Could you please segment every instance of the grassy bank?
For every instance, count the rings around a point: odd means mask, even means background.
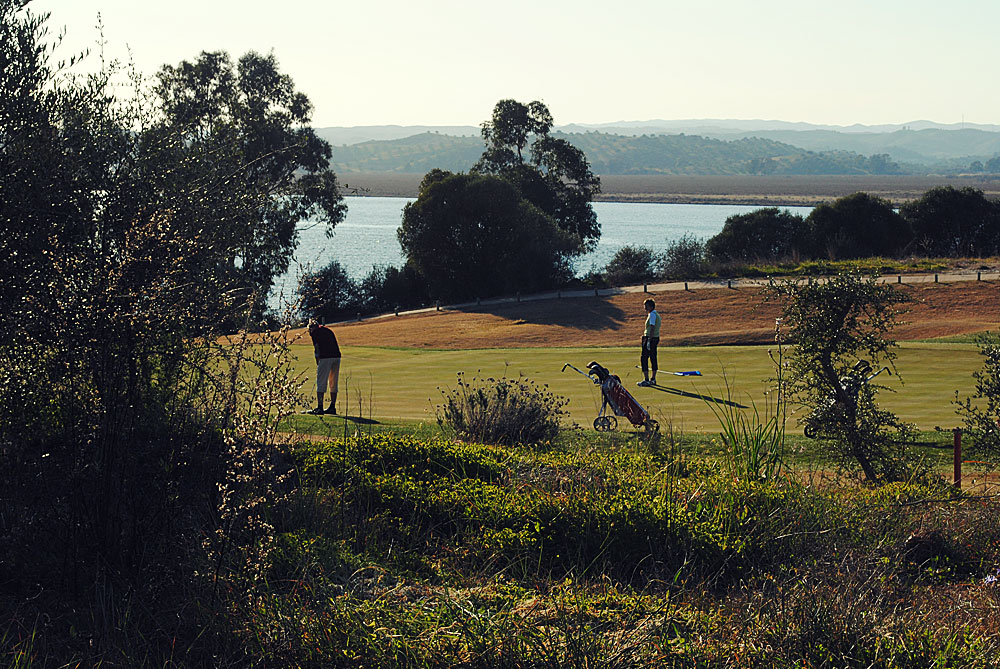
[[[243,612],[242,637],[249,654],[292,666],[846,666],[871,667],[984,666],[997,651],[998,592],[991,580],[1000,559],[995,500],[966,498],[931,480],[871,489],[838,484],[806,485],[790,476],[759,482],[734,477],[724,464],[681,452],[669,441],[658,450],[607,442],[538,448],[505,448],[387,435],[299,445],[292,452],[303,490],[280,518],[270,584],[256,606]]]

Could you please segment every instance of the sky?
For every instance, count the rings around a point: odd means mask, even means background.
[[[496,101],[506,98],[547,103],[557,125],[662,119],[762,119],[837,125],[899,124],[917,120],[1000,124],[1000,89],[993,69],[1000,60],[1000,3],[996,0],[741,0],[511,0],[487,2],[479,0],[296,0],[289,2],[245,0],[31,0],[30,11],[50,14],[49,33],[67,31],[58,56],[89,48],[88,68],[99,65],[98,14],[103,25],[104,58],[134,61],[137,70],[152,77],[161,65],[195,59],[201,51],[226,50],[234,59],[248,51],[273,52],[281,68],[314,103],[313,126],[408,125],[478,125],[488,118]]]

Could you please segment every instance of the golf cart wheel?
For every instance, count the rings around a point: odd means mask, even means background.
[[[817,438],[818,434],[817,428],[813,425],[807,424],[804,428],[804,435],[806,438],[813,439]]]
[[[605,431],[612,431],[616,429],[617,425],[617,418],[611,415],[607,415],[603,416],[600,416],[595,419],[593,424],[595,430],[600,432]]]
[[[658,433],[660,428],[659,423],[655,420],[650,418],[643,423],[643,427],[646,434],[649,435],[656,433]]]

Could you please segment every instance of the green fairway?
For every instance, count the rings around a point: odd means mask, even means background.
[[[567,361],[586,372],[585,365],[594,359],[621,377],[626,388],[663,425],[670,423],[682,431],[715,431],[717,423],[705,398],[727,399],[764,410],[768,378],[775,374],[766,347],[701,347],[660,349],[659,389],[635,387],[642,376],[637,367],[638,348],[541,348],[444,351],[345,346],[340,381],[340,410],[384,421],[403,420],[434,421],[436,405],[441,404],[441,389],[455,388],[458,371],[467,377],[525,376],[549,387],[557,394],[571,398],[568,407],[573,420],[589,428],[600,407],[600,389],[571,369],[560,371]],[[956,389],[965,397],[975,388],[971,375],[983,362],[975,345],[960,343],[902,343],[897,364],[902,380],[882,374],[877,380],[896,392],[882,392],[882,405],[923,429],[955,427],[959,421],[952,404]],[[295,346],[299,367],[310,385],[315,377],[311,346]],[[703,377],[679,377],[663,371],[701,370]],[[629,427],[623,418],[620,426]]]

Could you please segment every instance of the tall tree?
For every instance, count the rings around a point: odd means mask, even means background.
[[[347,213],[334,174],[328,166],[332,148],[307,125],[313,108],[305,95],[295,90],[291,77],[280,72],[275,56],[248,52],[234,66],[226,52],[203,52],[195,61],[161,68],[155,89],[164,115],[156,132],[182,139],[184,146],[202,148],[216,160],[223,159],[222,167],[244,190],[239,201],[218,201],[216,209],[222,217],[216,229],[232,252],[228,261],[234,274],[256,297],[260,309],[275,276],[286,271],[297,240],[296,224],[307,218],[325,223],[328,236]]]
[[[472,173],[497,175],[515,185],[526,199],[557,221],[561,228],[579,240],[572,254],[578,255],[593,249],[600,236],[600,226],[591,204],[593,197],[600,192],[600,179],[592,171],[584,153],[565,140],[550,136],[553,119],[546,105],[538,101],[525,104],[506,98],[496,104],[491,119],[482,124],[482,134],[486,147],[480,159],[472,169]]]
[[[26,582],[59,588],[85,574],[71,596],[90,588],[110,630],[145,599],[148,572],[168,573],[180,542],[212,531],[192,532],[190,510],[209,507],[230,453],[219,438],[224,431],[236,439],[254,411],[255,398],[237,392],[246,370],[223,362],[232,349],[216,346],[221,323],[245,325],[247,313],[259,312],[267,286],[292,249],[296,217],[317,214],[333,226],[344,212],[334,177],[324,166],[330,150],[303,126],[310,106],[269,59],[248,55],[235,73],[222,55],[198,69],[166,69],[157,95],[140,84],[134,96],[121,97],[111,70],[80,78],[49,64],[44,18],[29,13],[24,0],[0,0],[0,239],[0,480],[9,540],[0,542],[0,582],[17,572]],[[255,295],[249,306],[240,296]]]

